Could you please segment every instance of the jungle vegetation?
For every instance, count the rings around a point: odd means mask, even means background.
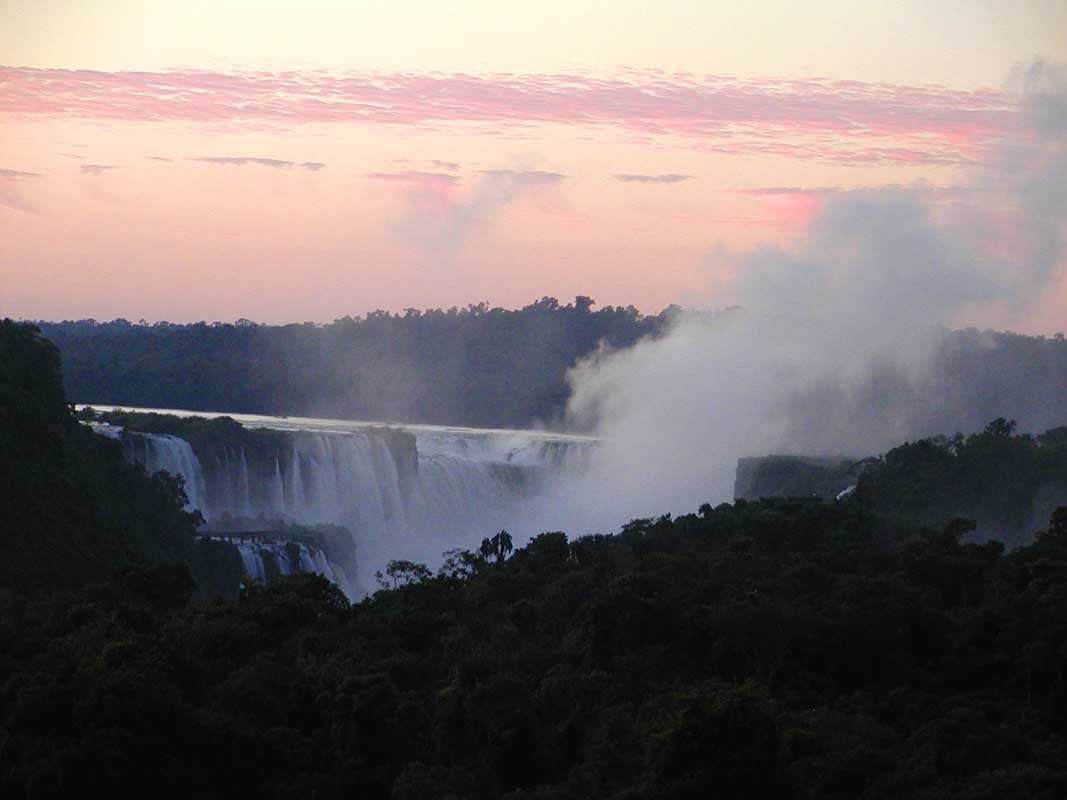
[[[461,309],[409,309],[399,314],[379,311],[326,324],[261,325],[252,322],[187,324],[78,321],[38,324],[63,354],[67,394],[75,403],[242,413],[264,413],[398,422],[518,428],[577,423],[566,416],[568,370],[601,347],[627,348],[643,337],[663,335],[682,315],[699,313],[672,306],[655,315],[644,315],[632,306],[595,308],[591,298],[580,296],[566,305],[549,296],[516,310],[491,307],[484,303]],[[1038,431],[1067,423],[1063,399],[1067,394],[1067,342],[1060,335],[1048,338],[972,330],[943,331],[928,373],[918,384],[894,369],[881,370],[853,397],[844,397],[833,387],[816,387],[809,396],[796,398],[794,440],[803,443],[806,430],[816,437],[825,433],[820,423],[831,400],[842,418],[873,427],[889,413],[916,436],[979,430],[990,420],[1002,416],[1017,419],[1023,430]],[[708,312],[713,318],[743,310]]]
[[[967,542],[975,522],[955,516],[988,507],[993,521],[1010,503],[1016,482],[992,506],[967,483],[972,476],[1027,476],[1030,461],[1061,445],[1018,435],[1001,419],[975,438],[912,443],[886,455],[845,502],[780,497],[701,507],[693,514],[633,520],[615,535],[542,534],[518,548],[500,531],[475,551],[455,551],[437,573],[411,561],[389,564],[381,590],[354,605],[319,575],[293,575],[211,599],[194,555],[196,519],[182,511],[182,485],[125,464],[115,444],[78,425],[62,391],[57,350],[31,327],[4,322],[0,332],[0,795],[12,798],[86,796],[464,798],[554,799],[559,798],[1059,798],[1067,791],[1067,507],[1058,508],[1027,543],[1008,551],[999,541]]]

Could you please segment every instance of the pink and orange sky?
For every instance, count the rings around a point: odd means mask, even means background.
[[[545,294],[657,310],[668,304],[731,304],[732,259],[720,254],[797,241],[826,197],[857,188],[921,185],[947,196],[998,149],[1022,112],[1009,76],[1033,59],[1067,60],[1067,4],[1061,0],[730,3],[615,0],[609,3],[372,2],[320,3],[5,0],[0,15],[0,316],[47,319],[326,321],[379,308],[442,307],[478,302],[519,307]],[[1029,328],[1043,331],[1067,310],[1067,287],[1062,287]]]

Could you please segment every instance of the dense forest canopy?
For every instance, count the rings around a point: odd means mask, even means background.
[[[976,541],[994,539],[1013,545],[1030,543],[1033,534],[1057,507],[1067,502],[1067,427],[1061,426],[1040,434],[1016,433],[1016,422],[998,417],[981,431],[970,435],[936,436],[908,442],[880,455],[859,460],[789,456],[742,458],[738,464],[735,498],[752,500],[768,497],[811,496],[860,504],[882,515],[911,524],[942,525],[955,518],[970,518],[976,525],[966,538]]]
[[[1056,508],[1067,502],[1067,427],[1058,427],[1037,435],[1015,433],[1015,422],[997,418],[977,434],[932,437],[903,445],[865,463],[850,501],[860,503],[878,513],[920,524],[941,524],[953,518],[968,518],[976,524],[975,539],[997,539],[1010,545],[1025,544]]]
[[[506,798],[510,800],[690,798],[1058,798],[1067,793],[1067,509],[1058,508],[1029,543],[1008,552],[1000,542],[965,542],[973,523],[955,515],[1011,519],[1048,475],[1060,475],[1064,430],[1032,438],[997,419],[978,435],[909,442],[868,465],[847,499],[778,498],[702,507],[692,515],[632,520],[618,534],[576,537],[550,531],[515,549],[503,530],[474,551],[453,551],[437,574],[414,562],[392,562],[381,577],[384,589],[354,605],[320,575],[299,575],[246,585],[225,602],[207,588],[224,584],[233,550],[194,540],[196,518],[182,511],[182,485],[123,462],[117,444],[78,424],[62,390],[58,352],[36,328],[4,321],[0,331],[0,795],[16,798],[106,795],[437,798]]]
[[[593,311],[591,298],[579,296],[573,304],[562,305],[554,298],[544,298],[518,311],[490,307],[485,303],[461,309],[369,313],[363,318],[344,317],[329,325],[299,324],[280,326],[257,325],[242,319],[235,324],[131,324],[123,319],[104,324],[90,321],[39,324],[63,354],[68,392],[75,402],[253,413],[300,414],[313,416],[502,427],[523,427],[559,421],[567,400],[566,370],[601,344],[626,348],[644,336],[662,331],[676,309],[645,317],[634,308],[608,307]]]
[[[603,345],[625,349],[644,337],[664,334],[683,311],[675,306],[649,317],[631,307],[594,309],[592,299],[580,296],[569,305],[548,297],[516,311],[480,305],[460,309],[371,313],[362,318],[345,317],[330,324],[258,325],[243,319],[234,324],[133,324],[125,320],[37,323],[62,352],[67,393],[77,403],[254,413],[292,414],[356,419],[519,428],[567,423],[568,369]],[[1067,423],[1067,340],[970,330],[944,332],[929,370],[917,379],[887,368],[843,398],[841,386],[817,386],[793,399],[789,440],[814,452],[825,445],[827,406],[840,409],[836,426],[850,425],[859,431],[881,425],[888,414],[899,421],[905,437],[978,430],[995,417],[1015,418],[1023,430],[1040,431]]]
[[[166,565],[122,570],[112,582],[69,595],[0,595],[0,727],[5,735],[0,785],[7,798],[121,793],[209,797],[578,798],[1057,798],[1067,791],[1067,623],[1067,508],[1060,511],[1034,544],[1006,555],[1000,545],[961,544],[961,525],[932,528],[900,526],[854,505],[782,499],[702,508],[699,514],[632,522],[618,535],[577,538],[547,532],[509,555],[504,548],[456,554],[437,576],[408,563],[391,565],[388,589],[352,607],[321,576],[303,575],[249,587],[234,604],[187,607],[189,580]]]

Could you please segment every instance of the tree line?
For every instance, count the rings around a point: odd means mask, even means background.
[[[676,308],[648,317],[633,307],[608,306],[594,311],[592,299],[581,296],[566,306],[549,296],[518,310],[493,309],[484,303],[461,309],[369,313],[364,317],[343,317],[330,324],[258,325],[243,319],[235,324],[132,324],[125,320],[37,323],[64,355],[67,393],[78,403],[280,414],[495,427],[523,427],[560,421],[567,399],[566,371],[602,343],[621,348],[664,330]]]
[[[550,296],[515,311],[482,304],[462,308],[373,312],[361,317],[343,317],[330,324],[259,325],[252,322],[181,324],[86,320],[38,324],[63,355],[67,393],[77,403],[314,416],[382,421],[520,428],[567,423],[567,370],[602,346],[625,349],[644,337],[663,335],[681,315],[700,313],[671,307],[656,315],[643,315],[632,306],[595,308],[591,298],[580,296],[566,306]],[[999,416],[1015,418],[1023,430],[1038,431],[1067,423],[1067,342],[1059,335],[1049,338],[968,329],[942,332],[929,368],[918,378],[887,365],[875,369],[864,384],[854,387],[821,384],[791,400],[789,440],[814,452],[837,445],[833,438],[843,424],[855,441],[879,441],[878,450],[898,442],[896,428],[913,437],[979,429]],[[827,420],[827,407],[835,408],[834,420]],[[711,315],[745,312],[730,308]]]

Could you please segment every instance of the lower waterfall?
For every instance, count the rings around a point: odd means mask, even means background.
[[[326,558],[322,550],[300,543],[238,541],[232,542],[237,549],[247,577],[265,584],[274,575],[287,575],[303,572],[319,574],[342,586],[344,584]]]

